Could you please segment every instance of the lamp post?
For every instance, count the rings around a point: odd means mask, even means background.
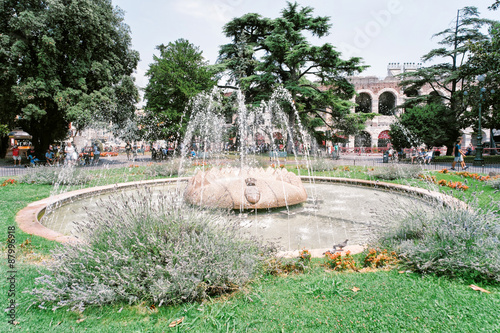
[[[486,89],[483,87],[480,88],[480,93],[478,109],[478,128],[477,141],[476,154],[473,163],[474,166],[484,166],[483,149],[482,138],[481,117],[482,119],[481,111],[483,95]],[[485,75],[479,75],[477,78],[478,81],[480,86],[485,79]]]

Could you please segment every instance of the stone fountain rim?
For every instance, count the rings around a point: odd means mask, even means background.
[[[16,214],[15,220],[20,229],[29,234],[39,236],[52,241],[56,241],[61,243],[78,242],[81,240],[72,236],[68,236],[48,228],[41,224],[40,220],[49,206],[56,204],[64,204],[65,202],[77,200],[97,194],[101,194],[136,187],[140,187],[153,184],[155,185],[182,182],[186,182],[192,177],[180,177],[176,178],[169,178],[138,181],[93,187],[63,193],[30,203]],[[412,194],[418,197],[431,199],[442,203],[445,205],[458,207],[462,209],[471,209],[466,203],[458,199],[443,193],[405,185],[375,181],[347,178],[333,177],[299,176],[303,182],[311,181],[322,183],[333,183],[356,186],[367,187],[377,190],[391,190],[408,194]],[[350,250],[352,254],[361,252],[366,248],[361,245],[346,246],[345,250]],[[329,249],[309,249],[313,257],[321,257],[324,252]],[[286,256],[298,256],[299,250],[282,252],[281,255]]]

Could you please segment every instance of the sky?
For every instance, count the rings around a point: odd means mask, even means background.
[[[343,60],[353,56],[363,58],[364,64],[371,66],[360,75],[384,78],[387,74],[388,63],[421,63],[421,57],[433,48],[437,48],[440,38],[432,36],[454,25],[458,9],[468,6],[476,6],[482,17],[500,20],[500,10],[492,11],[487,9],[495,0],[317,0],[297,1],[299,5],[313,7],[313,16],[329,16],[331,25],[330,34],[320,39],[310,41],[317,46],[329,42],[342,52]],[[205,59],[211,64],[216,62],[220,45],[226,44],[231,41],[222,34],[222,27],[233,18],[240,17],[247,13],[257,13],[265,17],[278,18],[282,9],[286,7],[287,0],[112,0],[113,5],[124,10],[124,21],[131,29],[132,49],[139,51],[141,59],[135,74],[137,86],[144,88],[148,82],[145,74],[153,60],[153,55],[160,55],[156,47],[161,44],[167,44],[181,38],[186,39],[201,50]]]

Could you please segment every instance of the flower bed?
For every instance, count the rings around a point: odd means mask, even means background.
[[[100,156],[103,157],[113,157],[118,156],[118,152],[101,152]]]

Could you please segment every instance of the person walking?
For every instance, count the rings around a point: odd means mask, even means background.
[[[461,149],[462,138],[459,138],[456,143],[453,149],[454,160],[452,163],[452,165],[451,170],[455,170],[455,166],[457,162],[459,162],[462,169],[462,170],[466,170],[468,168],[465,164],[464,159],[464,154]]]
[[[96,165],[99,163],[100,155],[101,153],[97,141],[93,146],[93,152],[94,156],[93,160],[93,164]]]
[[[131,145],[129,141],[127,141],[125,147],[127,158],[127,160],[130,160],[130,154],[132,149]]]

